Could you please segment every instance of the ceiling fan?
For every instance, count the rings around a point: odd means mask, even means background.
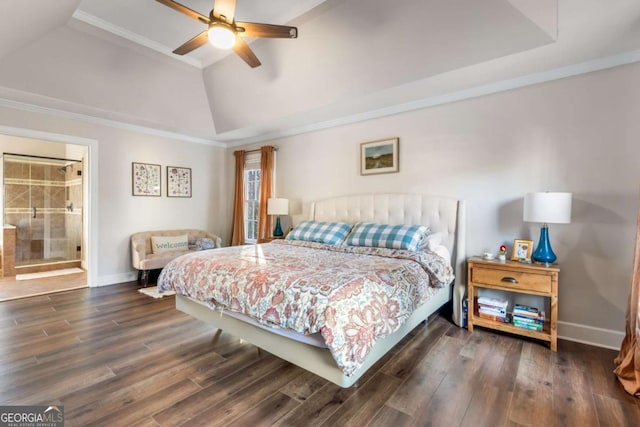
[[[297,27],[247,22],[235,22],[234,17],[236,0],[215,0],[214,7],[210,12],[209,18],[183,5],[172,0],[155,0],[198,21],[208,25],[208,29],[197,35],[173,51],[176,55],[184,55],[203,45],[208,41],[216,47],[227,49],[232,48],[252,69],[262,64],[242,37],[269,38],[297,38]]]

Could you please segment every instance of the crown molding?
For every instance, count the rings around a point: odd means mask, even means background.
[[[140,133],[155,136],[191,143],[203,144],[218,147],[227,147],[227,144],[211,139],[201,138],[155,128],[127,123],[120,121],[97,117],[84,114],[71,112],[53,108],[2,98],[0,98],[0,107],[4,107],[12,109],[48,115],[76,121],[111,127]]]
[[[172,49],[162,44],[156,42],[147,38],[106,21],[83,11],[76,9],[72,16],[74,18],[85,23],[103,30],[123,38],[137,44],[141,45],[172,58],[172,59],[180,61],[200,69],[202,69],[206,66],[199,60],[187,55],[177,55],[173,54]]]
[[[0,107],[4,107],[48,115],[105,126],[113,127],[185,142],[202,144],[225,148],[234,148],[256,143],[303,134],[388,116],[484,96],[589,73],[640,62],[640,50],[636,50],[541,72],[474,87],[467,89],[382,108],[349,115],[335,119],[316,122],[299,126],[283,126],[282,130],[270,132],[262,132],[259,128],[239,130],[238,133],[254,132],[255,136],[233,138],[235,131],[218,135],[218,139],[201,138],[145,126],[131,124],[116,120],[108,119],[12,100],[0,97]]]
[[[589,73],[608,69],[640,62],[640,50],[636,50],[554,69],[478,86],[437,96],[429,97],[418,100],[354,114],[335,119],[310,124],[267,133],[255,132],[259,134],[253,137],[241,138],[225,144],[231,148],[297,135],[384,117],[446,104],[503,92]]]

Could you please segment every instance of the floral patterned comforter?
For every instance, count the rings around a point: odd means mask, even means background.
[[[158,280],[158,287],[161,292],[171,289],[204,302],[247,315],[262,323],[307,334],[320,332],[338,366],[346,375],[350,375],[360,366],[377,340],[396,331],[417,307],[427,301],[437,288],[445,286],[453,280],[453,271],[448,261],[428,251],[418,252],[392,249],[326,245],[318,243],[281,240],[269,244],[231,247],[191,253],[175,259],[164,268]]]

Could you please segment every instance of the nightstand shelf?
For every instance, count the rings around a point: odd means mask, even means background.
[[[550,328],[550,322],[546,321],[543,328],[543,331],[536,331],[520,328],[510,323],[506,323],[475,317],[473,322],[474,326],[479,326],[499,330],[506,332],[530,337],[531,338],[542,340],[550,342],[551,341]]]
[[[467,260],[468,270],[468,295],[469,301],[468,330],[473,331],[474,326],[478,326],[502,331],[549,342],[552,351],[557,351],[557,332],[558,276],[560,270],[556,267],[547,267],[540,265],[508,261],[504,262],[496,261],[490,261],[479,258],[471,258]],[[481,318],[477,316],[476,301],[478,289],[490,289],[545,297],[550,300],[550,312],[542,331],[536,331],[524,329],[511,324]]]

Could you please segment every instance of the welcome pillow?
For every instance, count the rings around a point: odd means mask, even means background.
[[[189,247],[188,242],[188,236],[186,233],[185,235],[173,236],[151,236],[151,240],[152,252],[155,254],[164,252],[175,251],[187,251]]]

